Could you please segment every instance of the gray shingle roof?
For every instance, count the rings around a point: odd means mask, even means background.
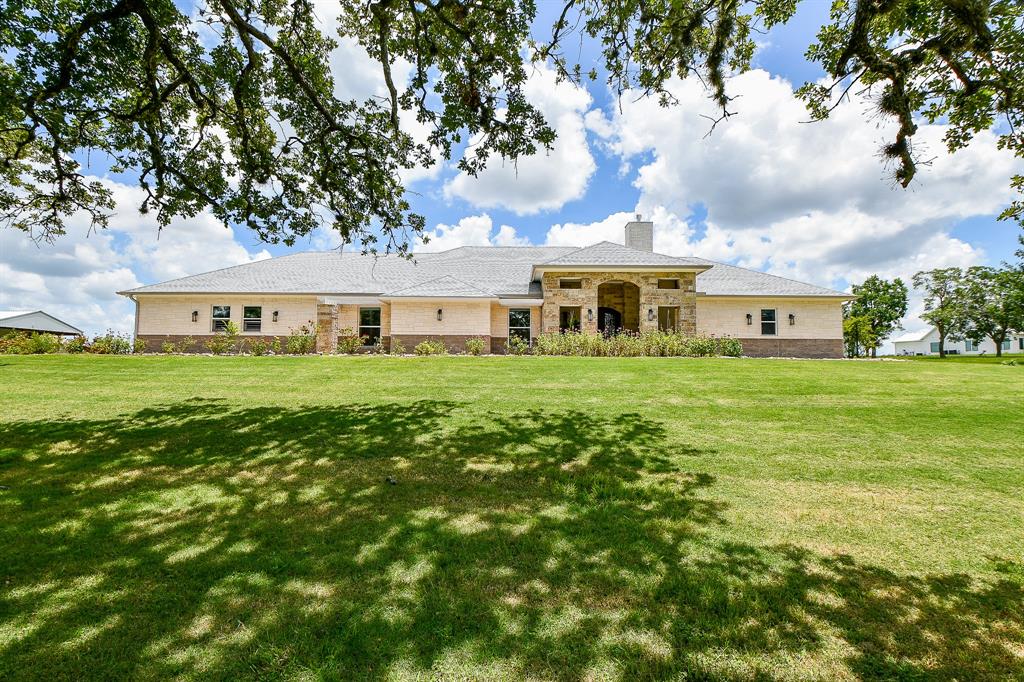
[[[389,297],[449,297],[472,298],[492,298],[494,294],[482,290],[449,275],[445,275],[440,277],[423,282],[405,288],[385,293]]]
[[[703,259],[695,259],[713,267],[697,275],[696,284],[697,292],[707,295],[728,296],[798,296],[821,297],[848,297],[848,294],[823,287],[731,265]]]
[[[467,246],[436,253],[420,253],[412,260],[393,255],[365,255],[349,252],[303,252],[231,267],[120,292],[130,294],[181,293],[252,293],[396,295],[401,296],[540,296],[540,283],[533,280],[533,267],[538,266],[671,266],[709,269],[697,275],[697,291],[709,295],[808,296],[845,297],[844,293],[756,271],[694,257],[675,257],[632,249],[608,241],[580,249],[572,247],[493,247]]]
[[[594,245],[574,250],[550,260],[537,264],[542,267],[591,265],[596,266],[680,266],[689,268],[702,266],[706,263],[700,259],[670,256],[631,248],[617,243],[602,241]]]

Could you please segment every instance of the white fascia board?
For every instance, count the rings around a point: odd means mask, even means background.
[[[378,296],[356,295],[353,296],[344,295],[340,296],[323,296],[318,298],[318,303],[333,305],[380,305],[382,298]]]
[[[544,305],[544,299],[526,298],[498,298],[498,306],[511,307],[539,307]]]

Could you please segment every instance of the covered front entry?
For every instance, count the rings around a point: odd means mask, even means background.
[[[598,316],[597,323],[598,331],[608,334],[622,331],[639,332],[639,309],[640,289],[636,284],[617,280],[601,283],[598,287]]]

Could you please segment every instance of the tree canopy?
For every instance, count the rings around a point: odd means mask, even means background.
[[[999,269],[983,266],[967,268],[961,284],[965,323],[964,336],[977,343],[989,337],[994,343],[997,355],[1001,355],[1002,345],[1012,331],[1024,331],[1024,271],[1008,268]]]
[[[901,320],[906,315],[908,306],[908,289],[901,279],[897,278],[891,281],[872,275],[861,284],[852,286],[852,292],[857,298],[848,304],[850,318],[865,318],[870,329],[872,343],[860,343],[874,356],[879,345],[894,332],[901,328]]]
[[[339,3],[338,36],[326,34],[310,0],[208,0],[191,14],[171,0],[6,0],[0,9],[0,223],[49,240],[63,233],[69,215],[84,210],[102,227],[114,205],[110,190],[86,175],[80,161],[92,152],[112,158],[114,171],[134,171],[145,196],[140,210],[155,211],[161,224],[208,209],[224,223],[247,226],[265,241],[290,243],[324,223],[371,250],[380,234],[386,247],[403,251],[425,223],[407,201],[400,171],[457,157],[458,167],[473,175],[495,155],[513,160],[551,146],[555,133],[523,92],[529,61],[545,61],[570,81],[603,78],[620,94],[631,91],[672,106],[671,78],[701,78],[725,119],[729,114],[728,75],[750,68],[756,33],[791,19],[799,0],[624,0],[565,0],[550,31],[537,31],[534,0],[381,0]],[[807,84],[800,90],[814,118],[826,118],[852,88],[867,90],[881,113],[898,121],[898,131],[882,150],[900,184],[908,186],[921,163],[912,146],[917,118],[949,122],[948,149],[961,149],[980,131],[997,127],[1001,146],[1024,158],[1024,5],[1015,0],[835,0],[830,18],[806,53],[835,80],[831,85]],[[389,94],[386,98],[347,99],[337,94],[328,56],[339,38],[355,39],[379,64]],[[576,63],[580,39],[600,46],[600,64]],[[408,120],[428,128],[426,139],[413,138]],[[1003,217],[1022,219],[1024,204],[1008,206]],[[399,60],[412,66],[406,81],[394,76]],[[1024,175],[1010,181],[1024,192]]]

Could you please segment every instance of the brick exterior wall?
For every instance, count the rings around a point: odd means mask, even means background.
[[[805,339],[765,338],[740,338],[743,348],[743,355],[750,357],[786,357],[809,358],[840,358],[844,357],[843,339]]]
[[[544,272],[542,281],[544,302],[542,329],[546,332],[556,332],[559,328],[559,310],[561,306],[581,307],[581,324],[583,331],[596,333],[598,329],[598,310],[603,299],[607,304],[622,298],[624,307],[638,298],[636,307],[638,331],[658,329],[657,310],[658,306],[674,306],[679,308],[679,331],[688,334],[695,334],[697,326],[696,316],[695,273],[670,271],[658,272],[596,272],[584,273],[567,272]],[[560,289],[558,280],[563,279],[581,279],[581,289]],[[679,279],[679,289],[658,289],[658,279]],[[638,288],[626,287],[618,290],[607,286],[602,298],[601,285],[615,281],[626,282],[634,285]],[[622,309],[623,324],[632,319],[633,311]],[[648,308],[656,312],[653,320],[648,319]],[[593,310],[593,320],[588,320],[587,309]]]
[[[461,353],[465,351],[465,343],[468,339],[475,338],[483,338],[485,350],[489,347],[493,348],[491,336],[484,334],[446,335],[395,334],[392,334],[391,339],[400,341],[403,345],[407,354],[413,353],[416,345],[426,340],[442,340],[451,353]]]

